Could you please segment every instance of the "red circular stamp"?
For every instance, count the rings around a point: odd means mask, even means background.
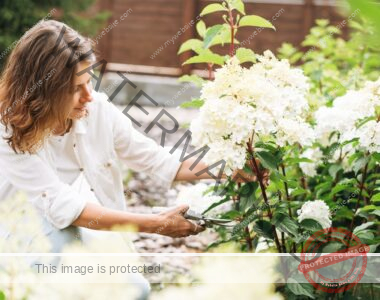
[[[301,262],[298,267],[299,271],[303,273],[305,277],[316,289],[331,293],[339,293],[350,289],[358,283],[364,275],[367,265],[367,254],[370,250],[369,246],[362,244],[359,238],[348,230],[341,228],[330,228],[317,231],[305,242],[301,255]],[[332,253],[322,253],[334,248],[339,250]]]

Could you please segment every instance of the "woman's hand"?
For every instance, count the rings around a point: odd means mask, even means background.
[[[181,205],[173,209],[168,210],[157,215],[158,224],[157,228],[153,233],[161,234],[172,237],[185,237],[191,235],[195,235],[205,230],[205,227],[192,222],[184,218],[184,215],[189,208],[189,205]]]
[[[255,182],[259,179],[256,173],[251,174],[241,169],[236,169],[233,173],[231,177],[234,182],[240,183]],[[259,169],[259,171],[262,177],[263,183],[266,186],[270,185],[269,184],[269,179],[270,173],[268,169],[260,169],[260,163],[258,159],[255,159],[257,165]],[[255,169],[251,160],[248,160],[247,163],[253,171]]]

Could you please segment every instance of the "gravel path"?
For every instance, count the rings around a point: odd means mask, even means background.
[[[178,185],[188,185],[191,183],[175,183],[172,189],[166,190],[145,174],[125,170],[126,173],[125,186],[126,201],[130,212],[151,213],[151,206],[163,206],[167,207],[174,206],[178,191]],[[217,234],[209,230],[195,236],[190,236],[186,238],[172,238],[156,234],[138,233],[134,241],[137,251],[144,253],[177,253],[204,252],[208,245],[217,238]],[[146,277],[152,282],[156,281],[165,282],[173,282],[178,274],[189,274],[191,278],[191,267],[198,259],[198,257],[146,257],[146,263],[154,265],[159,263],[166,271],[159,274],[148,274],[152,276]],[[180,127],[176,133],[167,136],[165,140],[165,146],[173,146],[188,128],[183,127],[190,123],[192,119],[196,117],[198,112],[196,110],[169,108],[164,108],[179,122]],[[135,126],[136,129],[148,136],[153,139],[159,144],[160,142],[162,130],[157,126],[153,127],[149,133],[145,134],[144,131],[150,123],[162,108],[144,107],[150,115],[146,115],[142,112],[134,108],[128,113],[135,119],[143,125],[141,127]],[[167,128],[173,128],[173,121],[168,117],[163,117],[160,123]],[[164,273],[171,278],[163,278]],[[191,151],[190,147],[187,151]]]

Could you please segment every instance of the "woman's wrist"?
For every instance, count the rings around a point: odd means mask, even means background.
[[[140,232],[151,233],[157,233],[158,229],[161,225],[162,223],[162,219],[159,215],[153,214],[147,214],[144,219],[139,226],[139,230]]]

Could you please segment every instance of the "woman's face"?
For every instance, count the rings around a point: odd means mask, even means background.
[[[70,119],[79,119],[85,117],[87,114],[87,103],[93,101],[92,94],[92,89],[93,89],[91,80],[91,76],[87,71],[85,73],[79,76],[75,75],[74,84],[74,90],[72,95],[71,106],[71,110],[69,116]],[[86,62],[78,63],[78,67],[76,73],[77,73],[89,67],[91,65]]]

